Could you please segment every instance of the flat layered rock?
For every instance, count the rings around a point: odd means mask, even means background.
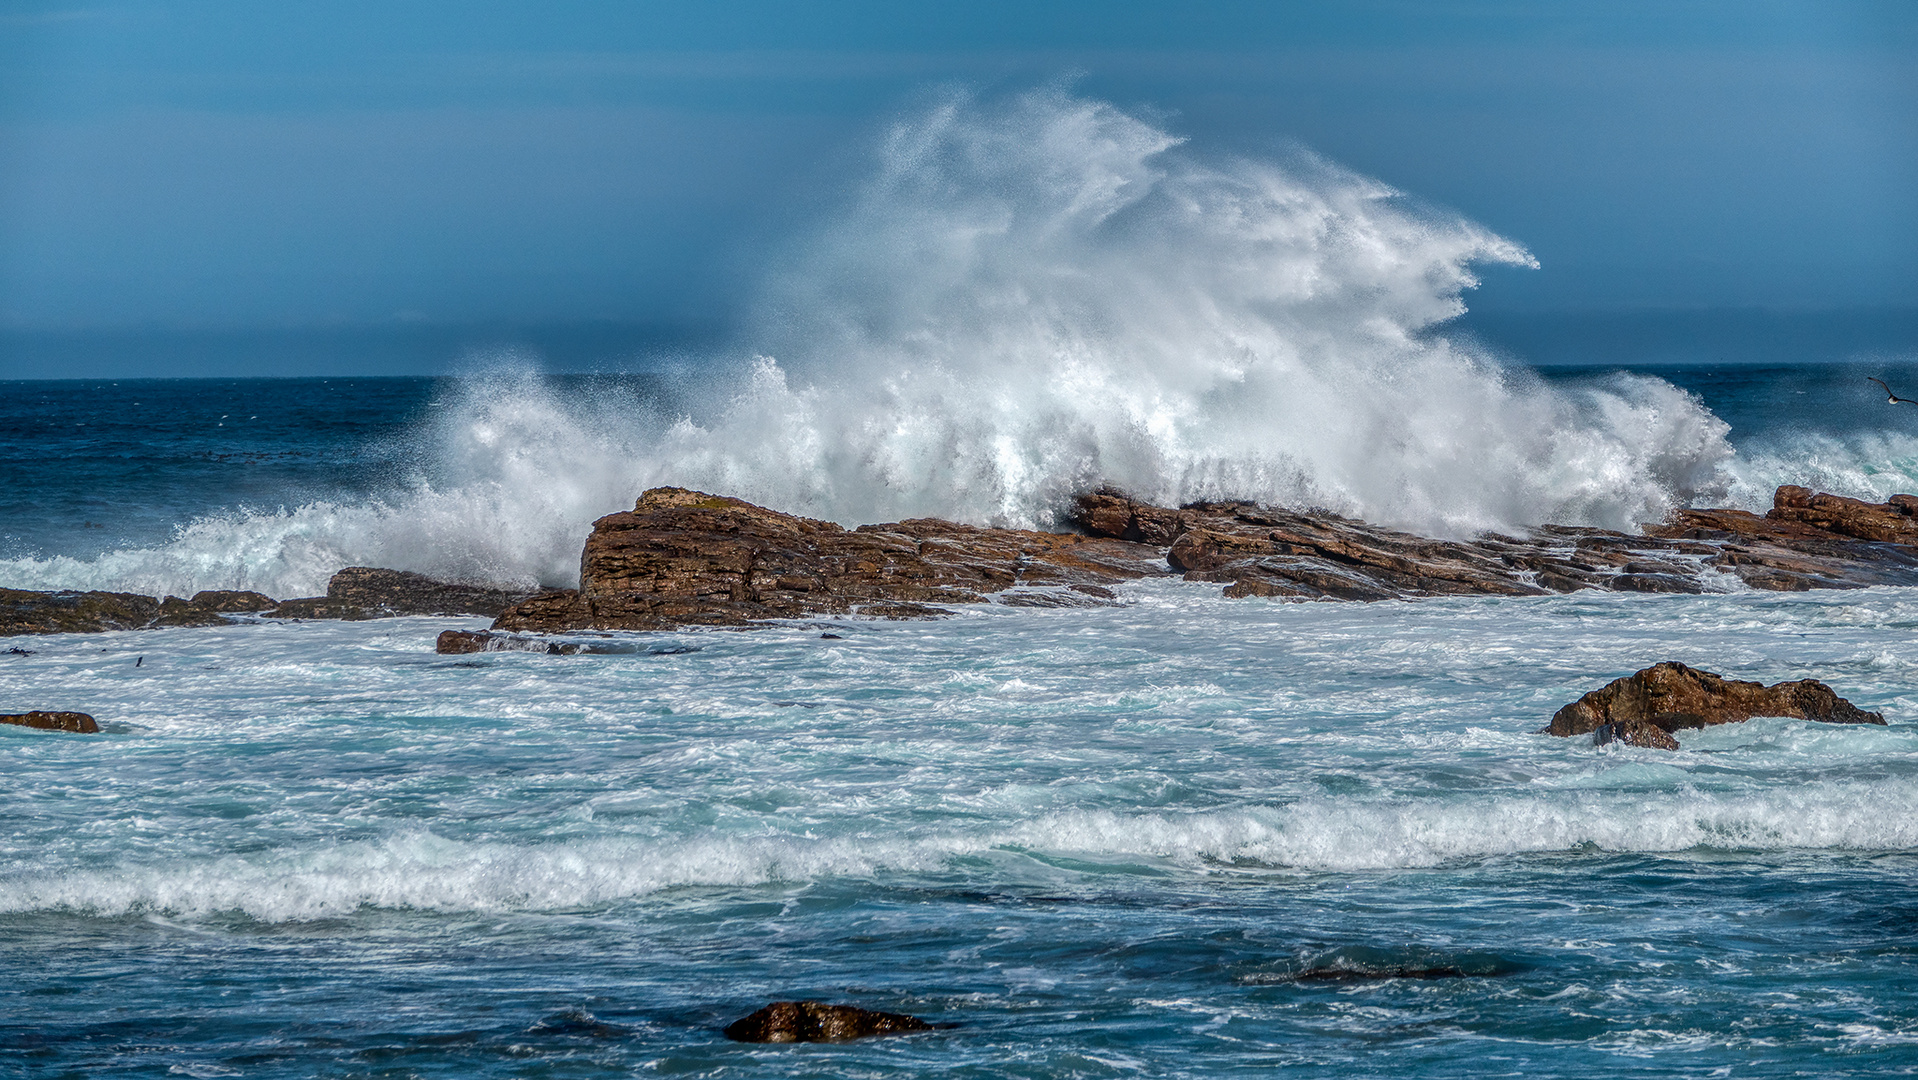
[[[582,553],[581,587],[529,596],[500,613],[491,632],[518,635],[587,630],[662,630],[702,626],[746,626],[761,620],[845,614],[906,618],[946,615],[953,606],[985,601],[1050,606],[1112,602],[1111,585],[1140,577],[1176,575],[1222,585],[1224,596],[1365,601],[1463,595],[1535,596],[1584,590],[1675,594],[1731,591],[1742,586],[1776,590],[1918,584],[1917,498],[1902,495],[1877,505],[1781,487],[1773,513],[1763,516],[1732,510],[1683,510],[1639,535],[1586,527],[1543,526],[1521,537],[1486,534],[1470,540],[1438,540],[1327,513],[1291,511],[1244,502],[1202,502],[1175,509],[1144,503],[1110,488],[1081,495],[1069,515],[1079,534],[979,528],[929,518],[850,529],[684,488],[656,488],[643,494],[633,510],[597,520]],[[497,648],[484,631],[443,635],[442,652],[473,652]]]
[[[1590,692],[1557,711],[1545,732],[1562,738],[1591,734],[1597,744],[1614,741],[1662,749],[1677,749],[1676,731],[1744,721],[1756,717],[1783,717],[1838,724],[1886,724],[1882,714],[1860,710],[1819,680],[1798,680],[1770,685],[1729,679],[1675,662],[1663,662]]]
[[[930,1031],[932,1025],[913,1016],[810,1001],[783,1001],[770,1004],[724,1028],[725,1037],[734,1041],[758,1043],[838,1042],[875,1036]]]
[[[523,588],[445,581],[412,572],[366,567],[348,567],[332,575],[325,596],[277,600],[257,592],[234,590],[204,590],[187,599],[174,596],[158,598],[129,593],[0,589],[0,636],[19,634],[85,633],[148,628],[228,625],[229,614],[252,614],[272,618],[360,620],[408,615],[471,615],[494,617],[533,592]]]
[[[413,572],[371,567],[346,567],[330,577],[326,596],[289,599],[278,603],[265,613],[270,617],[285,618],[357,620],[412,615],[474,615],[494,617],[533,593],[529,590],[483,584],[444,581]]]
[[[150,625],[160,616],[161,600],[137,594],[99,591],[39,591],[0,589],[0,635],[83,633],[140,628]]]
[[[677,488],[656,488],[639,497],[634,510],[598,519],[582,553],[581,588],[537,595],[512,606],[493,623],[498,631],[657,630],[688,626],[740,626],[767,619],[850,614],[902,618],[944,615],[954,605],[977,603],[993,598],[1040,607],[1111,603],[1109,585],[1165,571],[1161,550],[1149,545],[1086,535],[972,527],[931,518],[853,528],[765,509],[745,501]]]
[[[1543,526],[1521,538],[1486,534],[1468,541],[1436,540],[1323,512],[1297,512],[1237,502],[1197,503],[1175,510],[1139,503],[1112,489],[1094,492],[1079,498],[1073,521],[1092,534],[1165,543],[1169,565],[1190,580],[1220,582],[1227,596],[1373,600],[1454,595],[1535,595],[1591,589],[1622,592],[1699,593],[1745,587],[1777,591],[1918,584],[1918,497],[1900,495],[1881,505],[1784,487],[1777,491],[1774,510],[1763,516],[1731,509],[1680,510],[1638,535],[1589,527]]]

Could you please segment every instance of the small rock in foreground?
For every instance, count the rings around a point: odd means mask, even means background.
[[[79,733],[97,733],[101,730],[93,717],[85,713],[66,711],[31,711],[23,714],[0,714],[0,723],[15,725],[38,729]]]
[[[1558,710],[1545,732],[1563,737],[1592,734],[1596,744],[1618,741],[1647,748],[1678,749],[1674,731],[1743,721],[1760,716],[1794,718],[1826,723],[1884,725],[1883,715],[1858,709],[1820,681],[1807,679],[1766,686],[1756,682],[1732,680],[1679,663],[1663,662],[1611,683]]]
[[[836,1042],[874,1036],[933,1030],[932,1025],[915,1017],[810,1001],[784,1001],[773,1003],[724,1028],[725,1037],[734,1041],[764,1043],[812,1042]]]

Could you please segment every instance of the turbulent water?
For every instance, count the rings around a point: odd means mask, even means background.
[[[0,1069],[31,1076],[1191,1076],[1910,1075],[1918,1049],[1918,591],[1459,599],[1357,605],[1222,600],[1216,586],[1159,580],[1122,587],[1119,607],[1051,612],[984,604],[941,622],[836,621],[624,638],[624,654],[435,656],[433,636],[483,619],[312,622],[7,639],[0,651],[0,709],[81,708],[104,724],[98,737],[0,728]],[[1783,481],[1873,498],[1918,488],[1918,418],[1888,408],[1864,375],[1918,386],[1913,364],[1526,371],[1453,324],[1477,263],[1527,261],[1520,246],[1321,162],[1218,160],[1111,106],[1046,92],[999,103],[949,102],[891,133],[874,180],[769,267],[762,320],[700,379],[653,376],[0,383],[0,587],[319,593],[333,570],[357,562],[489,581],[570,585],[589,523],[657,482],[702,487],[849,523],[922,514],[1045,526],[1072,489],[1108,481],[1164,502],[1221,494],[1319,506],[1444,534],[1563,520],[1629,527],[1683,501],[1762,507]],[[1765,681],[1814,676],[1891,722],[1881,729],[1763,720],[1685,735],[1676,754],[1532,735],[1561,703],[1662,658]],[[839,1046],[742,1047],[718,1029],[770,1000],[803,996],[916,1014],[943,1026],[929,1034]]]

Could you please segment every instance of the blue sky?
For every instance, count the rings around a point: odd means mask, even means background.
[[[604,320],[669,323],[724,319],[746,301],[763,254],[861,177],[875,131],[934,88],[959,82],[992,95],[1072,75],[1080,92],[1153,113],[1206,153],[1258,153],[1298,143],[1526,243],[1542,268],[1492,273],[1473,306],[1510,312],[1705,307],[1834,308],[1911,305],[1918,300],[1918,4],[1898,2],[1627,2],[1001,3],[259,3],[73,0],[67,3],[0,2],[0,328],[278,327]]]

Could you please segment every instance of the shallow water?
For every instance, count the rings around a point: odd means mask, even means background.
[[[1918,1038],[1918,728],[1917,591],[1884,589],[1814,596],[1580,596],[1350,605],[1218,600],[1211,585],[1130,585],[1123,608],[1047,612],[989,605],[934,624],[857,621],[647,637],[632,655],[437,657],[429,649],[448,619],[261,625],[35,639],[30,657],[1,656],[10,696],[93,711],[109,728],[100,738],[2,730],[11,829],[0,877],[5,1054],[33,1074],[474,1075],[1232,1075],[1294,1064],[1332,1075],[1421,1074],[1907,1074]],[[1893,722],[1883,729],[1765,720],[1685,736],[1677,754],[1530,735],[1557,706],[1604,680],[1667,657],[1766,681],[1815,675]],[[806,996],[913,1013],[954,1028],[838,1048],[726,1044],[717,1028],[769,999]]]

